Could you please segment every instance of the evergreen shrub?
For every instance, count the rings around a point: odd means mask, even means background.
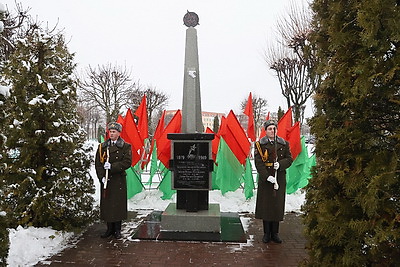
[[[400,7],[396,0],[348,1],[336,1],[314,0],[312,6],[315,13],[313,24],[315,30],[312,40],[316,43],[319,61],[317,70],[323,79],[314,96],[316,112],[310,123],[312,133],[316,138],[316,147],[317,165],[313,171],[313,176],[307,188],[306,202],[303,208],[309,252],[308,266],[400,266],[400,97],[400,58],[398,50],[400,46]]]

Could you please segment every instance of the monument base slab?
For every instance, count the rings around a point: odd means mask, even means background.
[[[166,209],[161,216],[161,231],[172,232],[205,232],[218,233],[222,230],[220,225],[221,219],[220,208],[219,204],[209,204],[209,209],[195,212],[188,212],[184,210],[176,208],[176,203],[170,203]]]
[[[220,220],[221,229],[221,233],[205,232],[173,232],[161,231],[161,215],[164,211],[154,211],[143,220],[134,232],[131,238],[133,240],[137,239],[142,240],[153,240],[178,241],[223,242],[232,242],[247,243],[247,237],[241,222],[239,214],[235,212],[221,212],[221,222]]]

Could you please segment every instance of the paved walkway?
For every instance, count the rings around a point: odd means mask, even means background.
[[[254,214],[240,214],[247,238],[247,243],[205,242],[170,241],[140,240],[130,238],[144,217],[130,211],[130,219],[123,224],[123,238],[119,240],[111,239],[103,239],[99,237],[104,231],[106,227],[102,224],[94,224],[67,249],[48,259],[40,262],[35,266],[150,266],[268,266],[296,266],[307,258],[305,247],[306,241],[302,233],[303,229],[300,216],[294,213],[285,214],[285,221],[280,224],[280,234],[283,244],[270,243],[266,244],[262,243],[262,220],[254,220]]]

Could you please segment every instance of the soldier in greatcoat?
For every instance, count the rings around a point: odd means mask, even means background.
[[[96,173],[101,185],[100,212],[100,219],[105,221],[107,224],[107,229],[105,233],[101,235],[102,238],[106,238],[112,235],[117,239],[121,238],[121,221],[127,218],[127,192],[126,175],[125,170],[131,166],[132,158],[131,145],[123,140],[120,136],[122,129],[122,125],[112,121],[108,126],[109,134],[109,139],[99,145],[96,155],[95,162]]]
[[[259,175],[257,197],[256,203],[255,218],[263,220],[264,235],[262,240],[265,243],[272,241],[276,243],[281,243],[282,241],[279,236],[279,222],[283,221],[285,208],[286,186],[286,170],[292,163],[292,157],[290,152],[289,143],[282,138],[276,135],[277,130],[277,126],[274,121],[268,120],[264,124],[266,135],[255,144],[254,158],[257,171]]]

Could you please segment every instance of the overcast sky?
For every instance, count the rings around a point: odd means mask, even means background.
[[[198,39],[201,98],[203,111],[228,113],[231,109],[238,113],[240,112],[240,102],[248,97],[250,92],[268,100],[268,109],[274,113],[280,106],[286,110],[286,102],[281,93],[278,80],[264,61],[264,51],[274,39],[277,19],[285,15],[291,1],[304,4],[307,0],[126,0],[19,0],[24,8],[31,7],[30,14],[37,17],[39,21],[47,21],[52,28],[58,21],[58,28],[63,28],[70,52],[76,53],[75,60],[78,65],[78,71],[82,72],[88,65],[95,66],[109,63],[125,67],[132,71],[133,79],[138,80],[144,85],[150,85],[170,96],[168,109],[182,109],[183,75],[186,28],[183,24],[183,17],[188,10],[198,14],[200,24],[196,27]],[[14,0],[0,0],[4,4],[14,11]],[[311,107],[306,107],[306,117],[311,116]]]

